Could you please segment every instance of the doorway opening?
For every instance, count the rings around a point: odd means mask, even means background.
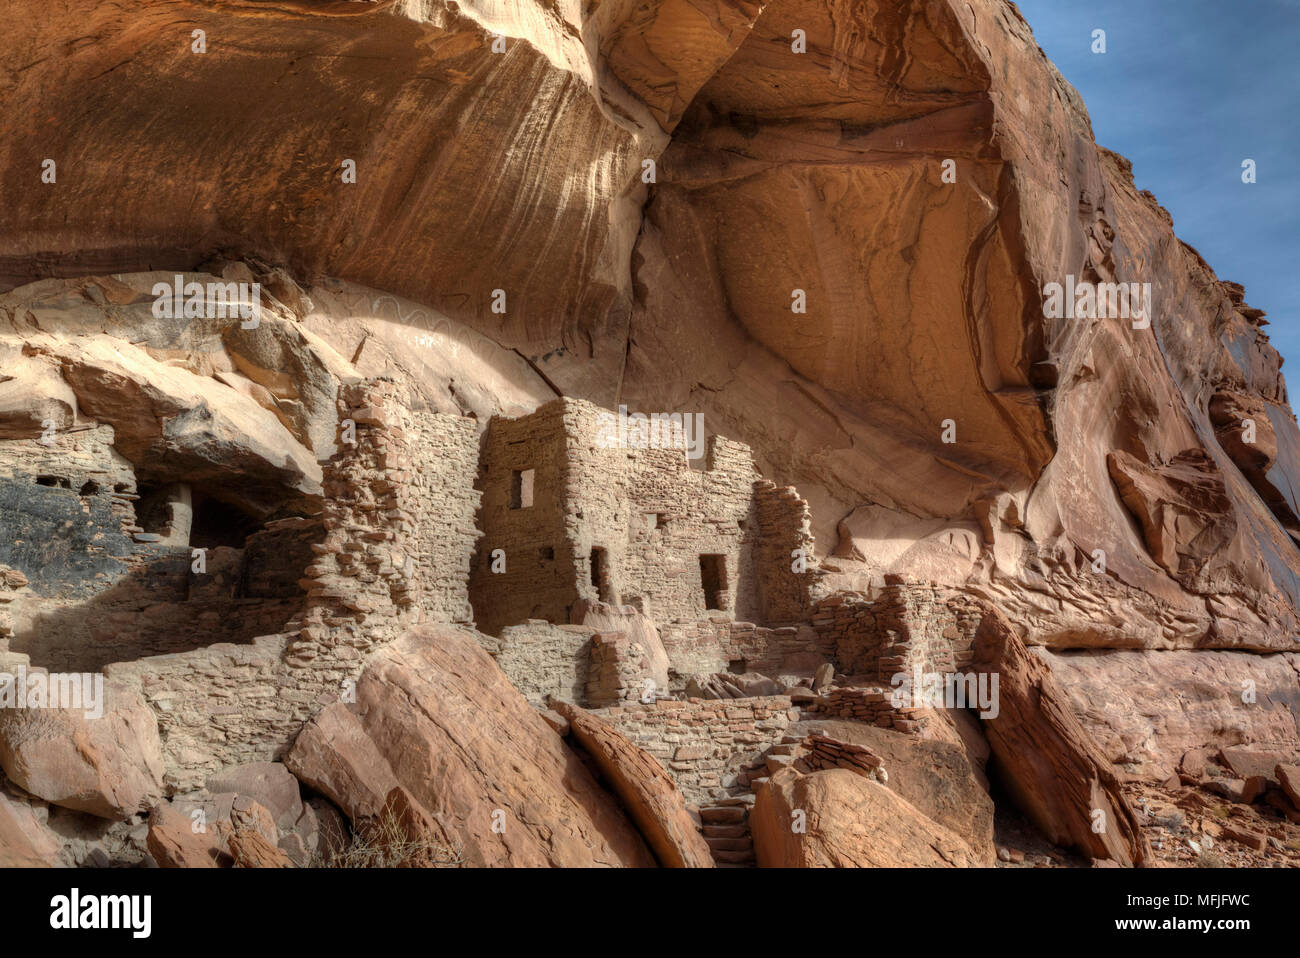
[[[591,584],[596,588],[600,602],[614,603],[613,589],[607,553],[605,549],[600,547],[592,547],[590,558],[590,564]]]
[[[704,554],[699,557],[702,584],[706,610],[726,610],[728,602],[728,587],[725,556],[718,554]]]

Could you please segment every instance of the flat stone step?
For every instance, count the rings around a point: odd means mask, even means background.
[[[705,825],[702,829],[702,833],[706,839],[715,838],[735,838],[746,837],[750,834],[748,826],[744,824],[729,824],[727,825]]]
[[[716,850],[712,853],[716,864],[732,864],[744,866],[752,866],[757,863],[752,850],[743,852],[735,851]]]
[[[765,760],[766,770],[770,773],[774,773],[785,767],[794,764],[794,758],[789,755],[769,755]]]
[[[717,824],[733,824],[745,822],[748,815],[748,809],[738,806],[730,807],[711,807],[699,809],[700,818],[706,825]]]
[[[742,794],[721,799],[715,800],[714,805],[730,807],[735,806],[752,806],[755,801],[755,797],[750,791]]]
[[[712,838],[706,836],[705,840],[712,851],[738,852],[745,851],[752,851],[753,846],[751,837],[727,838],[718,837]]]

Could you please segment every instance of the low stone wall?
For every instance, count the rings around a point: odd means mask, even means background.
[[[797,755],[799,760],[810,769],[815,771],[836,768],[842,768],[877,781],[881,780],[884,767],[883,759],[866,747],[813,733],[802,741],[798,750],[792,754]]]
[[[299,582],[306,567],[312,562],[314,555],[312,546],[323,539],[324,529],[320,519],[292,517],[265,523],[262,529],[249,536],[245,543],[237,593],[249,597],[295,597],[300,603],[305,594]],[[226,550],[209,550],[207,566],[211,572],[213,553]],[[196,583],[190,582],[190,596],[194,595]]]
[[[838,592],[818,602],[812,614],[812,625],[818,636],[818,648],[825,654],[834,658],[839,670],[845,674],[877,676],[881,642],[877,626],[874,605],[866,596],[859,593]]]
[[[878,674],[883,682],[898,672],[909,672],[919,666],[921,671],[947,674],[968,670],[973,657],[972,646],[983,614],[973,598],[959,592],[926,584],[888,584],[876,606],[877,631],[884,639],[878,664]]]
[[[246,551],[222,546],[206,550],[204,572],[194,572],[190,548],[152,544],[131,562],[131,572],[91,598],[73,601],[52,599],[29,603],[11,649],[29,655],[35,664],[57,671],[96,671],[111,663],[184,652],[221,642],[244,643],[259,635],[282,632],[285,622],[301,610],[304,594],[296,580],[301,574],[301,563],[292,579],[279,572],[272,576],[249,570]],[[282,562],[292,563],[294,554],[286,549]],[[320,524],[300,519],[319,534]],[[250,585],[257,589],[253,594],[244,590]]]
[[[839,718],[855,720],[909,734],[920,734],[930,721],[923,708],[915,707],[895,708],[891,702],[892,688],[877,687],[845,687],[832,689],[806,706],[806,711],[818,718]]]
[[[594,628],[570,625],[553,625],[545,620],[532,619],[520,625],[504,628],[498,638],[480,634],[479,641],[493,657],[514,686],[535,707],[545,707],[548,694],[583,707],[588,703],[588,678]]]
[[[179,792],[201,787],[209,775],[224,766],[277,759],[309,713],[314,696],[287,684],[283,658],[288,635],[261,636],[250,644],[219,644],[179,654],[157,656],[106,666],[105,678],[119,680],[140,690],[155,712],[163,745],[166,785]]]
[[[880,598],[873,601],[858,593],[837,593],[818,602],[811,621],[818,635],[817,645],[822,651],[832,650],[841,673],[866,676],[887,684],[895,673],[912,671],[918,667],[924,672],[950,673],[966,671],[971,665],[974,636],[982,616],[974,599],[960,592],[927,584],[888,582]]]
[[[675,692],[684,691],[688,677],[730,671],[740,672],[755,671],[771,676],[790,671],[812,671],[824,659],[819,650],[817,633],[807,625],[769,628],[746,622],[734,622],[724,617],[715,616],[704,620],[671,622],[660,626],[661,640],[670,660],[670,689]]]
[[[650,705],[628,705],[599,710],[595,712],[663,764],[688,801],[702,805],[749,790],[739,782],[740,769],[753,765],[772,746],[781,741],[788,726],[800,718],[787,695],[732,700],[662,700]]]

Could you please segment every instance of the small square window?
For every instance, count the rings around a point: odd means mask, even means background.
[[[529,508],[533,506],[535,469],[511,471],[510,509]]]
[[[547,546],[539,548],[539,557],[541,561],[554,561],[554,548],[551,546]]]

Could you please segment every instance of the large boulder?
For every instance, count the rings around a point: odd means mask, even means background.
[[[930,819],[885,786],[846,769],[831,769],[804,775],[792,768],[782,768],[760,787],[749,820],[755,852],[759,867],[966,867],[984,864],[960,834]]]
[[[814,720],[793,724],[786,731],[787,735],[818,734],[868,749],[882,760],[888,776],[883,784],[928,818],[962,836],[981,865],[993,866],[996,856],[994,840],[994,805],[986,789],[982,771],[962,745],[947,741],[938,741],[848,720]]]
[[[693,676],[686,683],[686,695],[692,698],[715,699],[743,698],[784,694],[787,690],[784,685],[760,673],[752,672],[738,674],[719,672],[707,675]]]
[[[609,785],[622,800],[625,808],[662,865],[668,867],[713,867],[715,863],[708,845],[688,812],[684,798],[663,766],[605,721],[579,707],[553,699],[552,708],[568,721],[571,735],[592,759]]]
[[[510,683],[470,630],[451,626],[427,626],[416,629],[377,653],[358,681],[355,704],[333,703],[303,728],[285,760],[297,778],[337,804],[354,823],[380,815],[394,786],[402,786],[458,846],[466,864],[481,866],[650,866],[655,859],[613,798],[601,788],[579,758]]]
[[[171,803],[173,808],[187,817],[203,830],[215,834],[220,842],[226,842],[236,830],[256,830],[274,844],[278,842],[281,831],[272,812],[252,797],[229,792],[213,794],[204,791],[175,797]]]
[[[1201,573],[1210,558],[1225,551],[1236,533],[1236,522],[1223,478],[1212,457],[1198,449],[1179,453],[1168,465],[1152,466],[1121,450],[1110,453],[1107,461],[1111,477],[1124,503],[1138,520],[1148,552],[1170,575],[1192,588],[1202,586]]]
[[[1093,859],[1112,859],[1122,865],[1140,864],[1151,855],[1134,813],[1123,794],[1111,763],[1083,728],[1073,712],[1068,695],[1056,683],[1044,660],[1031,655],[1001,613],[987,604],[974,640],[974,666],[977,671],[998,675],[997,713],[982,722],[1001,778],[1022,809],[1054,843],[1073,846]]]
[[[314,456],[292,433],[276,414],[249,397],[217,380],[155,360],[146,350],[107,335],[94,335],[41,344],[59,359],[82,412],[115,428],[115,448],[134,463],[146,463],[158,480],[207,483],[219,489],[234,475],[240,476],[239,501],[251,514],[266,515],[290,494],[319,495],[322,471]]]
[[[235,831],[230,837],[228,843],[235,867],[254,868],[288,868],[294,866],[287,853],[279,848],[258,831],[241,829]]]
[[[0,377],[0,439],[36,439],[42,435],[48,422],[53,422],[60,430],[69,427],[75,421],[76,397],[62,376],[57,363],[46,358],[26,356],[18,345],[0,344],[0,366],[5,372]]]
[[[229,767],[207,779],[207,792],[214,794],[234,793],[251,798],[267,809],[274,819],[276,827],[282,831],[291,829],[303,814],[304,809],[297,780],[281,762],[261,762]]]
[[[102,716],[96,717],[79,707],[39,708],[0,708],[0,766],[11,780],[26,791],[54,804],[110,819],[125,819],[148,809],[161,798],[163,787],[162,748],[154,713],[138,694],[124,686],[106,682],[103,686]],[[35,675],[28,673],[29,687]]]
[[[645,678],[655,683],[651,688],[666,692],[669,685],[669,659],[654,621],[646,615],[629,606],[617,606],[602,602],[582,599],[574,603],[571,618],[573,623],[590,627],[601,633],[622,632],[629,643],[636,659],[640,663],[638,688],[645,688]]]
[[[156,864],[163,868],[205,868],[230,867],[234,863],[225,842],[214,829],[198,828],[194,819],[165,802],[151,809],[148,820],[147,847]]]

